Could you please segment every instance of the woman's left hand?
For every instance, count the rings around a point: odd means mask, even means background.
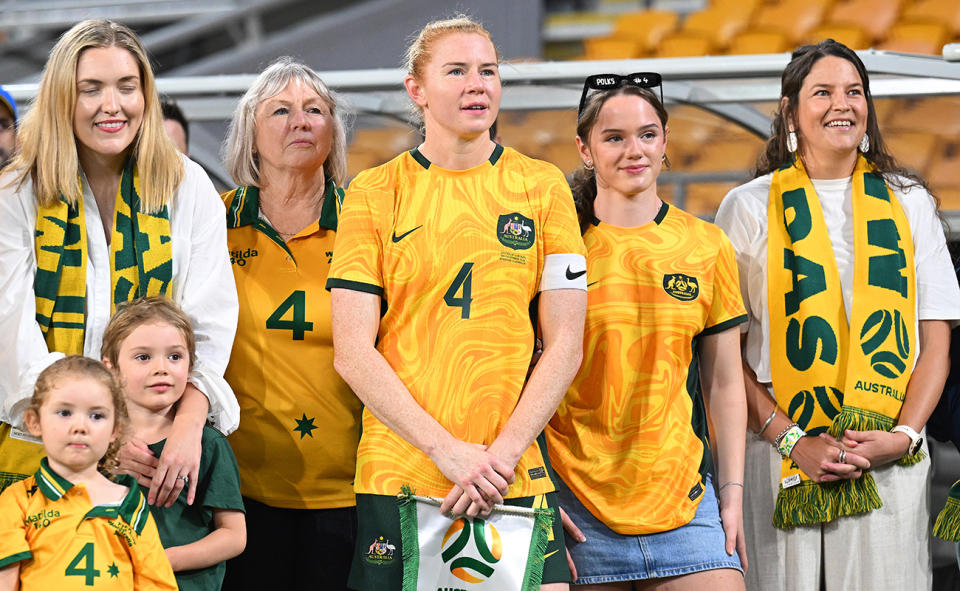
[[[725,550],[728,555],[733,555],[734,551],[738,554],[744,571],[746,571],[748,566],[742,510],[742,502],[743,488],[731,483],[718,492],[722,527],[725,535]]]
[[[148,504],[168,507],[172,506],[186,485],[188,490],[187,505],[192,504],[195,496],[201,453],[202,434],[208,403],[204,394],[197,390],[192,384],[188,384],[185,391],[178,404],[177,413],[155,470],[148,496]]]
[[[895,462],[905,455],[909,448],[910,440],[904,433],[892,433],[880,430],[858,431],[848,429],[844,432],[841,442],[845,447],[868,459],[872,468]]]

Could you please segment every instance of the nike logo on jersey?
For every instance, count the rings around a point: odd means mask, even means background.
[[[581,271],[573,272],[569,264],[566,270],[565,275],[567,280],[574,280],[586,274],[586,269]]]
[[[399,242],[411,233],[418,229],[422,227],[422,225],[420,225],[403,233],[398,236],[395,230],[392,236],[392,242],[397,243]]]

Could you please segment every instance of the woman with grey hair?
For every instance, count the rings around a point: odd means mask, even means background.
[[[239,464],[249,533],[246,552],[229,562],[223,589],[298,588],[345,588],[356,529],[355,497],[352,486],[359,435],[360,402],[334,370],[329,294],[324,287],[330,265],[345,172],[345,128],[336,98],[312,69],[289,58],[281,58],[263,71],[237,105],[224,148],[224,160],[238,187],[222,195],[227,209],[228,244],[240,301],[238,332],[226,376],[236,393],[241,409],[241,426],[229,439]]]

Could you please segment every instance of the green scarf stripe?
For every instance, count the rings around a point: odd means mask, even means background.
[[[865,173],[863,178],[864,182],[864,190],[866,194],[889,202],[889,192],[883,179],[880,175],[870,172]]]

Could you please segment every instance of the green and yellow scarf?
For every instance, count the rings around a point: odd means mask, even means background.
[[[810,436],[826,432],[839,439],[844,430],[889,430],[896,424],[916,354],[915,274],[913,244],[908,222],[896,197],[866,159],[859,155],[853,175],[854,268],[852,309],[848,326],[836,261],[818,197],[800,159],[773,172],[768,205],[769,227],[767,267],[772,381],[777,405]],[[820,484],[811,481],[789,457],[781,465],[781,483],[772,522],[778,528],[832,521],[838,517],[867,512],[883,505],[871,474],[865,473],[860,479]],[[921,456],[903,457],[901,464],[917,463]]]
[[[37,321],[43,333],[49,350],[68,354],[83,354],[86,308],[86,277],[87,243],[83,199],[71,206],[61,197],[60,201],[38,208],[35,239],[37,269],[34,285]],[[168,293],[172,279],[172,246],[168,209],[166,205],[156,213],[141,212],[140,185],[135,163],[131,157],[125,165],[118,188],[110,243],[111,279],[111,314],[116,310],[117,305],[135,298]]]

